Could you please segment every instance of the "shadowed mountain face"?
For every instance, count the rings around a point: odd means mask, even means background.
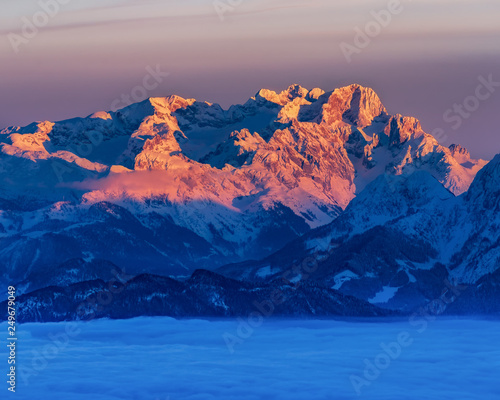
[[[168,278],[152,275],[141,275],[123,283],[115,278],[107,282],[100,280],[87,281],[64,287],[48,287],[20,297],[17,301],[19,313],[17,317],[17,322],[40,322],[74,320],[90,320],[96,318],[107,318],[120,319],[141,316],[204,317],[249,317],[261,319],[273,316],[382,316],[395,314],[363,301],[311,283],[293,284],[280,281],[257,285],[232,280],[208,271],[198,270],[184,283]]]
[[[367,186],[335,221],[306,234],[272,255],[260,261],[228,265],[220,268],[219,272],[234,278],[256,281],[274,279],[287,271],[294,271],[288,279],[302,279],[305,274],[300,267],[315,259],[315,269],[307,274],[308,279],[387,308],[410,311],[451,292],[456,297],[456,283],[467,288],[467,292],[449,309],[455,313],[478,312],[493,312],[499,295],[498,276],[500,269],[500,155],[497,156],[481,170],[466,193],[458,197],[453,196],[428,172],[416,170],[413,174],[398,176],[381,176]]]
[[[25,282],[38,271],[50,273],[71,260],[105,260],[136,273],[145,272],[163,274],[187,275],[197,268],[212,268],[232,262],[264,258],[313,229],[332,222],[365,187],[381,176],[405,176],[416,171],[427,171],[441,188],[457,195],[465,192],[484,161],[471,159],[469,153],[459,146],[444,147],[424,131],[414,118],[388,114],[379,97],[369,88],[353,85],[327,92],[317,88],[310,91],[296,84],[281,93],[263,89],[245,103],[225,110],[218,105],[174,96],[150,99],[115,112],[97,112],[87,117],[57,122],[41,121],[22,127],[10,127],[0,131],[0,267],[3,282]]]

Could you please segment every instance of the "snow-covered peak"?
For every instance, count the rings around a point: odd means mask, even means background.
[[[99,111],[88,116],[88,118],[93,119],[111,120],[112,118],[112,117],[108,112],[104,111]]]
[[[471,157],[469,151],[464,147],[463,147],[459,144],[453,144],[449,146],[452,156],[456,159],[458,163],[462,164],[470,161]]]
[[[343,121],[362,128],[372,124],[375,119],[386,119],[388,114],[379,97],[371,88],[367,88],[356,84],[333,90],[328,100],[323,106],[322,121],[328,124],[334,124]]]
[[[297,84],[292,84],[285,90],[280,93],[280,98],[292,101],[296,98],[304,98],[308,95],[309,91],[301,86]]]
[[[415,118],[411,117],[407,117],[397,114],[390,118],[389,122],[387,126],[384,131],[387,138],[389,147],[398,146],[406,142],[417,135],[423,133],[422,128],[420,122]]]
[[[380,204],[394,204],[396,214],[409,208],[397,188],[419,195],[419,187],[426,188],[429,182],[418,180],[420,170],[433,176],[432,184],[458,195],[467,190],[482,162],[470,159],[466,151],[457,147],[442,147],[432,135],[425,133],[416,119],[399,115],[390,116],[373,90],[354,84],[328,93],[318,88],[309,91],[298,85],[292,85],[280,93],[264,89],[243,105],[235,105],[226,110],[217,104],[174,96],[151,98],[114,112],[98,112],[88,117],[55,122],[46,121],[4,129],[0,136],[0,171],[6,178],[0,181],[0,200],[32,197],[50,204],[71,198],[77,211],[99,202],[119,203],[143,221],[154,212],[216,245],[217,251],[237,257],[262,256],[262,252],[268,254],[287,241],[336,218],[366,186],[387,174],[396,187],[395,193],[387,197],[375,187],[369,197],[379,197]],[[0,231],[10,229],[9,234],[20,234],[26,226],[0,221]],[[279,226],[280,232],[276,235],[274,226]]]
[[[279,95],[275,91],[267,89],[260,89],[254,97],[254,99],[259,103],[263,102],[261,101],[263,100],[268,101],[273,103],[281,105],[282,101]]]
[[[306,99],[307,100],[311,102],[318,100],[319,98],[320,97],[325,94],[325,91],[323,89],[319,88],[314,88],[307,94]]]
[[[172,95],[167,97],[162,97],[150,98],[149,101],[154,108],[158,111],[166,113],[173,113],[179,109],[183,108],[187,108],[187,107],[192,105],[197,101],[194,99],[185,99],[176,95]]]
[[[286,89],[279,93],[279,94],[274,91],[267,89],[262,89],[256,94],[255,99],[258,101],[264,99],[270,102],[283,106],[297,98],[306,98],[309,92],[308,90],[297,84],[292,84]]]

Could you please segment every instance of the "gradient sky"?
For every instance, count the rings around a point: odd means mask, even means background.
[[[387,1],[369,0],[243,0],[221,20],[211,0],[71,0],[26,44],[21,45],[16,55],[9,41],[9,33],[21,34],[23,16],[31,20],[40,7],[37,1],[18,0],[0,5],[0,128],[11,125],[24,125],[36,120],[58,120],[111,109],[113,101],[142,83],[146,67],[159,65],[169,74],[156,89],[149,92],[150,97],[173,94],[220,103],[224,107],[245,101],[262,87],[280,90],[295,82],[309,88],[318,86],[327,91],[351,83],[359,83],[374,88],[390,112],[414,116],[421,119],[424,129],[430,133],[437,128],[443,129],[448,137],[442,144],[459,143],[468,147],[473,156],[489,159],[500,150],[498,115],[500,108],[500,87],[456,129],[442,115],[455,104],[474,94],[480,76],[492,75],[500,83],[500,0],[401,0],[403,12],[392,17],[391,23],[348,63],[339,48],[342,42],[353,44],[356,27],[364,28],[373,18],[370,12],[387,9]]]

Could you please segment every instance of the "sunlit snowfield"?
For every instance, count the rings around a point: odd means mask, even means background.
[[[404,319],[390,322],[360,320],[338,321],[267,320],[252,332],[242,332],[248,337],[234,347],[234,354],[230,353],[223,338],[224,332],[237,336],[238,322],[234,320],[215,321],[195,320],[179,320],[157,317],[119,321],[99,320],[74,326],[63,323],[19,325],[17,392],[12,399],[90,399],[94,400],[137,399],[165,400],[186,399],[301,399],[449,399],[458,400],[498,399],[500,391],[500,321],[439,319],[428,323],[427,327]],[[365,359],[383,366],[378,377],[370,376],[369,385],[362,386],[358,397],[350,379],[354,375],[364,378]],[[407,339],[399,355],[387,363],[380,345],[397,341],[402,332]],[[6,360],[5,345],[2,345],[2,359]],[[4,322],[0,327],[4,333],[7,327]]]

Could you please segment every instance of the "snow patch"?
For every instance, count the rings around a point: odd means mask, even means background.
[[[358,275],[353,272],[349,270],[346,270],[342,272],[336,275],[335,275],[334,279],[335,285],[331,287],[333,288],[331,289],[338,290],[339,290],[344,283],[351,280],[352,279],[358,279],[359,277]]]
[[[393,298],[399,289],[399,287],[396,287],[384,286],[382,290],[376,294],[373,298],[368,300],[370,303],[375,304],[387,303],[389,300]]]

